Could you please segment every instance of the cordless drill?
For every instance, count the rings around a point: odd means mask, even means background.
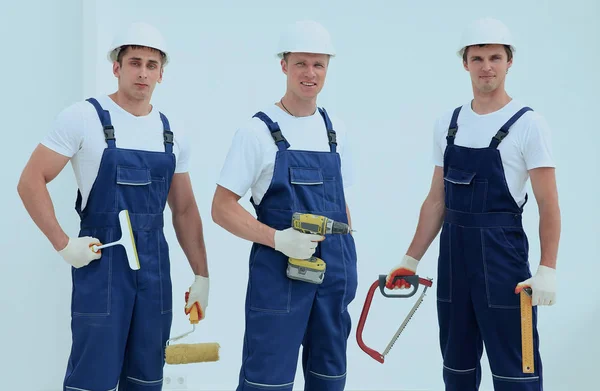
[[[348,224],[337,222],[324,216],[310,214],[294,213],[292,217],[292,227],[298,231],[309,234],[321,235],[334,234],[347,234],[352,232]],[[292,258],[288,259],[287,275],[289,278],[317,284],[322,283],[326,268],[326,263],[318,257],[312,256],[311,258],[304,260]]]

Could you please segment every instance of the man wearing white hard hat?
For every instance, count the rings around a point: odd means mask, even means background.
[[[232,233],[253,243],[249,261],[249,278],[246,299],[246,318],[242,365],[237,390],[292,390],[298,361],[299,347],[303,347],[302,362],[304,370],[305,390],[344,390],[346,376],[346,350],[351,324],[347,306],[354,298],[357,286],[356,253],[354,240],[350,234],[322,236],[299,232],[291,228],[293,212],[325,216],[335,221],[349,224],[350,216],[344,192],[353,180],[345,128],[342,122],[317,105],[317,98],[325,83],[330,60],[335,54],[329,33],[317,22],[305,21],[293,24],[282,34],[278,54],[282,71],[286,76],[287,86],[285,95],[275,103],[267,106],[237,130],[221,172],[214,198],[212,213],[214,221]],[[288,258],[304,260],[314,255],[325,262],[324,279],[315,281],[288,273]],[[249,191],[257,219],[237,202]]]
[[[542,366],[537,329],[537,306],[555,304],[557,255],[560,232],[560,215],[549,127],[542,115],[509,96],[505,89],[505,78],[513,62],[515,46],[508,28],[497,20],[486,18],[475,21],[464,32],[458,54],[462,59],[464,69],[469,72],[473,93],[472,100],[440,117],[435,124],[433,158],[435,165],[430,192],[423,205],[416,233],[401,263],[388,274],[388,288],[408,288],[405,280],[394,281],[394,276],[415,274],[419,261],[441,229],[438,269],[437,296],[441,351],[443,356],[443,376],[447,390],[469,391],[478,389],[481,376],[480,360],[484,344],[489,359],[495,391],[542,390]],[[522,213],[527,199],[526,184],[529,179],[539,208],[541,256],[535,276],[530,273],[528,240],[522,224]],[[533,309],[533,369],[524,371],[521,350],[520,292],[526,287],[531,288]]]
[[[184,311],[196,304],[203,319],[208,301],[208,272],[201,219],[194,199],[188,169],[190,151],[177,126],[172,127],[166,116],[150,103],[155,86],[162,81],[164,66],[170,61],[164,39],[158,30],[146,23],[134,23],[118,36],[107,54],[119,87],[115,93],[75,103],[62,111],[48,135],[34,151],[22,174],[18,189],[24,204],[32,218],[65,261],[72,266],[72,346],[63,388],[68,391],[91,390],[161,390],[162,385],[165,345],[170,333],[173,306],[169,251],[163,231],[163,213],[167,202],[172,212],[174,230],[196,276]],[[73,237],[64,232],[56,219],[46,185],[58,175],[70,160],[78,183],[76,210],[81,220],[79,236]],[[119,212],[128,210],[139,268],[131,265],[123,246],[108,247],[94,253],[92,244],[113,242],[130,233],[120,231]]]

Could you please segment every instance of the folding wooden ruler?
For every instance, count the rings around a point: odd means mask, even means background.
[[[524,288],[520,293],[521,330],[522,354],[522,369],[523,373],[534,373],[534,363],[533,340],[533,330],[532,307],[532,297],[531,299],[532,292],[531,288]]]

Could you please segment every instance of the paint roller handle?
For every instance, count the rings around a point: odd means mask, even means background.
[[[191,307],[189,311],[189,318],[190,324],[198,324],[199,322],[199,314],[198,309],[199,305],[198,303],[194,303]],[[189,299],[189,291],[185,293],[185,297],[186,305]]]
[[[115,241],[117,242],[114,242],[102,245],[101,243],[95,243],[90,245],[90,249],[94,252],[99,252],[99,250],[116,245],[120,244],[120,241]]]
[[[197,303],[193,303],[195,304],[191,307],[190,315],[189,319],[191,324],[198,324],[199,322],[198,304]]]

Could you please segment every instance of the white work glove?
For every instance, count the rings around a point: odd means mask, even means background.
[[[194,303],[197,307],[199,320],[204,319],[206,314],[206,309],[208,305],[209,289],[209,279],[210,278],[196,275],[194,283],[191,286],[186,294],[186,301],[185,312],[188,316]]]
[[[556,301],[556,270],[552,268],[541,265],[539,265],[536,274],[532,277],[518,284],[515,289],[515,293],[519,294],[524,287],[531,287],[532,291],[532,306],[541,305],[553,305]]]
[[[292,228],[290,228],[283,230],[277,230],[274,236],[275,250],[279,251],[291,258],[300,259],[309,259],[314,253],[319,241],[320,242],[326,238],[320,235],[308,234],[303,233]]]
[[[400,264],[391,270],[386,278],[386,287],[389,289],[407,289],[411,287],[411,284],[402,279],[398,279],[392,286],[392,282],[395,276],[400,275],[415,275],[418,265],[418,260],[408,255],[404,255],[404,256]]]
[[[58,252],[66,262],[76,268],[80,268],[87,265],[92,261],[101,258],[101,251],[97,252],[97,253],[92,250],[91,246],[95,244],[100,245],[100,241],[96,238],[85,236],[87,237],[70,238],[66,247]]]

